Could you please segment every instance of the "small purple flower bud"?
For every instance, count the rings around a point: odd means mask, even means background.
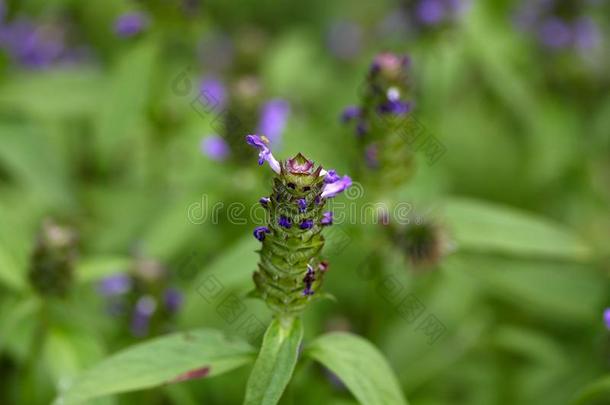
[[[132,284],[132,280],[130,276],[126,274],[118,274],[111,276],[107,277],[100,281],[98,288],[99,293],[105,296],[121,295],[126,293],[131,290]]]
[[[300,212],[304,212],[305,211],[307,207],[307,203],[305,199],[303,198],[297,200],[297,205],[299,206],[299,210]]]
[[[321,195],[322,198],[330,198],[334,197],[348,188],[352,185],[352,179],[348,176],[344,176],[340,180],[327,184],[324,188]]]
[[[333,221],[333,213],[330,211],[323,213],[323,215],[320,224],[323,226],[327,226],[332,225]]]
[[[278,222],[280,226],[281,226],[288,229],[291,228],[292,225],[290,219],[284,216],[281,216]]]
[[[259,203],[264,207],[267,207],[270,201],[270,198],[268,197],[262,197],[259,199]]]
[[[326,184],[333,183],[340,180],[340,176],[337,174],[336,170],[332,169],[328,171],[324,180],[324,181]]]
[[[610,308],[606,308],[604,311],[603,315],[604,319],[604,322],[607,329],[610,330]]]
[[[182,293],[178,290],[174,288],[168,288],[164,294],[164,302],[166,310],[171,313],[175,313],[179,310],[182,305],[183,301],[183,297]]]
[[[265,103],[262,109],[259,123],[258,124],[257,132],[267,137],[272,145],[277,145],[285,129],[290,112],[290,106],[287,101],[279,99],[274,99]]]
[[[309,219],[305,219],[307,220],[303,220],[300,225],[300,228],[304,230],[311,229],[313,226],[313,220]]]
[[[219,111],[225,106],[227,99],[226,90],[224,85],[221,81],[211,75],[202,79],[199,88],[201,94],[205,96],[206,100],[214,104],[213,108],[215,111]]]
[[[360,107],[356,106],[347,106],[342,113],[341,118],[341,122],[345,123],[349,122],[359,117],[361,113]]]
[[[205,138],[201,141],[201,152],[211,159],[217,161],[224,161],[228,157],[230,153],[230,149],[228,143],[220,136],[216,135],[212,135]]]
[[[261,166],[266,160],[272,169],[272,170],[278,174],[282,171],[279,163],[272,154],[268,146],[268,139],[263,136],[253,135],[247,135],[245,139],[248,144],[258,149],[259,151],[259,160],[258,162]]]
[[[132,37],[138,34],[144,30],[149,24],[149,20],[148,16],[144,13],[140,12],[131,12],[120,15],[115,21],[114,26],[114,30],[117,35],[125,38]]]
[[[269,228],[268,228],[264,226],[261,226],[254,229],[253,234],[255,237],[255,238],[262,242],[265,238],[265,235],[270,232]]]

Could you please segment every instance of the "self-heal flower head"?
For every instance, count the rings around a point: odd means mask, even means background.
[[[229,146],[225,140],[220,136],[216,135],[212,135],[205,138],[201,141],[201,152],[211,159],[217,161],[224,161],[230,154],[230,150]]]
[[[279,174],[281,170],[279,162],[275,158],[272,154],[268,145],[269,141],[263,136],[253,135],[246,135],[246,142],[250,145],[254,147],[259,150],[259,160],[258,162],[261,166],[266,160],[273,171]]]
[[[276,145],[278,144],[285,129],[288,118],[290,114],[290,105],[286,100],[278,99],[274,99],[265,103],[262,108],[258,125],[257,132],[267,137],[272,145]]]
[[[322,234],[323,228],[332,222],[332,214],[324,209],[327,199],[346,189],[352,183],[348,176],[341,177],[333,170],[327,171],[299,153],[293,157],[279,162],[280,169],[273,178],[273,190],[268,204],[263,204],[267,212],[267,225],[261,229],[268,229],[270,233],[256,230],[265,237],[259,239],[262,243],[258,268],[253,277],[256,288],[256,294],[263,299],[274,313],[279,316],[292,316],[302,312],[314,296],[319,297],[316,293],[320,288],[327,265],[321,257],[324,241]],[[259,142],[257,138],[249,138],[248,143],[253,144]]]
[[[114,30],[117,35],[124,38],[127,38],[135,36],[140,33],[147,28],[149,23],[149,19],[148,15],[142,12],[131,12],[120,15],[115,21],[114,26]]]

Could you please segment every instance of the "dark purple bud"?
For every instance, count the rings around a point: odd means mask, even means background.
[[[171,313],[175,313],[179,310],[182,305],[183,300],[183,296],[181,292],[174,288],[169,288],[165,291],[164,298],[164,302],[166,310]]]
[[[280,226],[281,226],[288,229],[291,228],[291,224],[292,226],[290,219],[284,216],[281,216],[278,222]]]
[[[300,225],[300,228],[304,230],[311,229],[313,226],[313,220],[309,219],[305,219],[307,220],[303,220]]]
[[[323,214],[320,224],[323,226],[327,226],[332,225],[333,221],[333,213],[329,211]]]
[[[406,102],[399,100],[390,100],[385,102],[378,107],[378,111],[383,114],[403,115],[409,112],[411,108],[410,102]]]
[[[307,207],[307,203],[305,199],[303,198],[301,198],[297,200],[297,204],[300,212],[304,212],[305,211]]]
[[[118,274],[111,276],[107,277],[100,281],[98,288],[99,293],[105,296],[121,295],[126,293],[131,290],[132,284],[132,280],[130,276],[126,274]]]
[[[270,201],[270,198],[268,197],[262,197],[259,199],[259,203],[264,207],[267,207]]]
[[[117,35],[125,38],[132,37],[140,33],[148,26],[149,22],[149,17],[145,13],[139,12],[131,12],[120,15],[115,21],[114,26],[114,30]]]
[[[342,113],[341,118],[342,123],[346,123],[360,116],[361,111],[359,107],[355,106],[347,106]]]
[[[264,226],[261,226],[254,229],[253,234],[261,243],[265,238],[265,235],[270,232],[269,228],[268,228]]]
[[[314,292],[312,289],[312,285],[315,280],[315,274],[311,266],[307,264],[307,271],[303,279],[303,281],[305,284],[305,288],[303,292],[304,297],[305,296],[310,296],[314,294]]]

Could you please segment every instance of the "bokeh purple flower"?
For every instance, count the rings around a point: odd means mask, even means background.
[[[213,76],[207,76],[201,79],[199,88],[200,92],[207,100],[214,104],[214,110],[219,111],[223,109],[226,104],[227,100],[227,93],[226,89],[224,85],[220,80]]]
[[[147,295],[139,298],[136,303],[132,317],[131,328],[132,334],[137,337],[143,337],[147,335],[149,331],[150,321],[157,308],[157,303],[153,296]]]
[[[118,274],[111,276],[107,277],[101,280],[98,286],[98,292],[105,296],[121,295],[126,293],[130,291],[132,287],[132,281],[131,277],[127,274]]]
[[[286,100],[278,99],[274,99],[265,103],[262,108],[258,125],[257,133],[266,136],[272,145],[277,145],[280,141],[282,135],[285,129],[288,118],[290,114],[290,105]]]
[[[363,31],[360,25],[354,22],[340,20],[332,23],[327,35],[327,46],[333,55],[342,60],[351,60],[357,57],[360,52],[361,52],[363,39]]]
[[[116,35],[125,38],[133,37],[145,30],[149,24],[149,16],[142,12],[128,12],[117,17],[114,23],[114,31]]]
[[[225,140],[221,137],[217,135],[212,135],[205,138],[201,141],[201,149],[202,153],[209,157],[210,159],[218,161],[224,161],[230,154],[230,150],[229,146]]]
[[[167,311],[173,314],[179,311],[182,305],[183,301],[183,295],[178,289],[174,288],[168,288],[164,294],[164,301],[165,307]]]

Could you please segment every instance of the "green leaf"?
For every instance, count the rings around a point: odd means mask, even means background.
[[[578,394],[576,398],[573,403],[578,405],[603,403],[601,402],[593,402],[596,400],[601,400],[603,399],[608,400],[610,397],[610,375],[606,373],[606,375],[599,379],[588,385],[582,390]]]
[[[286,320],[274,319],[266,331],[261,349],[248,381],[244,405],[274,405],[278,403],[292,376],[299,354],[299,347],[303,337],[303,328],[301,320],[297,318],[293,318]]]
[[[132,258],[121,256],[104,256],[100,257],[92,257],[83,259],[77,263],[76,273],[79,282],[94,282],[111,275],[126,271],[132,262]]]
[[[176,333],[151,340],[124,350],[108,358],[83,374],[59,397],[57,402],[63,404],[79,403],[95,397],[142,389],[195,378],[215,376],[244,365],[253,359],[254,352],[250,345],[242,341],[230,340],[218,331],[207,329],[201,329],[193,331]]]
[[[0,245],[0,284],[17,291],[22,291],[25,287],[25,279],[23,270],[12,256],[9,250],[5,249],[4,246]]]
[[[394,373],[382,355],[371,343],[360,337],[347,333],[337,332],[324,335],[316,339],[305,353],[321,363],[339,377],[360,403],[366,405],[407,404]]]
[[[445,218],[451,235],[458,245],[458,249],[480,252],[490,252],[535,257],[541,257],[576,260],[584,260],[590,257],[591,252],[588,246],[584,244],[582,240],[562,226],[553,222],[519,210],[481,201],[455,198],[446,201],[444,212]]]

